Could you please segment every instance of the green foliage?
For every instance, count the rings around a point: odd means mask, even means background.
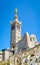
[[[7,64],[8,65],[10,65],[9,61]]]
[[[7,62],[5,61],[0,62],[0,65],[10,65],[9,59]]]

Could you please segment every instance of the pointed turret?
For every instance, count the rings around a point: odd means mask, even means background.
[[[30,40],[30,37],[27,31],[26,36],[26,40],[28,48],[32,48],[33,46]]]

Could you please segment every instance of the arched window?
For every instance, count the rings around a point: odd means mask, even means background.
[[[21,26],[17,25],[17,29],[20,29],[20,27]]]
[[[33,42],[37,42],[37,40],[36,36],[32,34],[31,36],[30,34],[30,41]]]

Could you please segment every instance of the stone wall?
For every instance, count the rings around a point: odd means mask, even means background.
[[[34,65],[32,64],[36,65],[40,65],[40,45],[37,45],[37,46],[28,50],[25,50],[21,51],[10,58],[10,61],[12,62],[9,62],[13,65],[32,65],[30,64]],[[13,57],[13,61],[12,59]],[[13,63],[14,64],[12,64],[12,63]]]
[[[6,49],[4,49],[2,50],[3,54],[3,58],[2,56],[3,61],[5,61],[9,59],[10,55],[10,51]]]
[[[0,61],[2,61],[3,56],[3,52],[1,50],[0,52]]]
[[[24,36],[22,40],[19,41],[15,47],[16,52],[19,52],[25,49],[29,49],[35,47],[36,45],[38,45],[38,42],[34,42],[34,40],[33,41],[30,40],[30,35],[28,34],[28,32],[24,34]],[[33,38],[35,38],[34,36]],[[35,35],[34,35],[35,36]]]
[[[25,34],[23,38],[23,39],[18,42],[16,46],[16,52],[23,51],[21,50],[28,49],[27,41],[26,36]]]

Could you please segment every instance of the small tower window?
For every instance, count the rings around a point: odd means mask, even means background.
[[[12,30],[16,27],[14,26],[16,25],[12,26]]]
[[[17,29],[20,29],[20,27],[21,26],[17,25]]]
[[[15,46],[12,47],[15,48]]]

